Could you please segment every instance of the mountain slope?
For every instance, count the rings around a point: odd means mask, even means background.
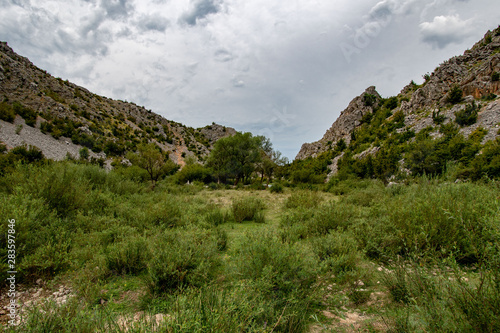
[[[87,89],[53,76],[33,65],[28,59],[18,55],[4,42],[0,42],[0,102],[0,114],[3,121],[0,130],[0,139],[11,148],[24,143],[39,147],[49,158],[62,159],[69,153],[74,156],[82,146],[92,150],[91,156],[103,158],[122,155],[125,151],[133,149],[139,142],[155,141],[161,149],[170,153],[170,158],[180,165],[184,165],[184,158],[191,155],[201,160],[207,156],[216,139],[236,133],[234,129],[215,124],[198,129],[191,128],[165,118],[133,103],[110,99],[91,93]],[[9,117],[12,113],[17,114],[16,118]],[[13,136],[12,131],[20,132]]]
[[[425,81],[422,85],[416,85],[413,81],[396,96],[386,99],[381,98],[374,87],[370,87],[362,94],[354,99],[333,124],[319,141],[303,144],[295,160],[299,160],[319,156],[324,153],[333,151],[339,143],[348,145],[357,132],[363,128],[363,124],[368,124],[372,117],[380,117],[379,110],[386,112],[386,123],[398,118],[395,122],[400,124],[394,129],[399,133],[411,132],[415,135],[427,128],[431,136],[437,138],[443,135],[437,125],[453,124],[461,121],[455,115],[472,110],[477,113],[477,121],[469,124],[461,124],[459,131],[465,138],[481,127],[485,132],[482,143],[499,137],[500,113],[500,101],[496,95],[500,94],[500,28],[487,32],[484,38],[460,56],[453,57],[436,68],[433,73],[424,75]],[[364,149],[357,157],[363,157],[369,154],[375,154],[381,146],[379,139],[364,143]],[[337,154],[329,168],[334,174],[338,168],[336,164],[341,157]],[[410,134],[407,140],[412,140]]]

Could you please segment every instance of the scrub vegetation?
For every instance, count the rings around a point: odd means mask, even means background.
[[[13,332],[281,332],[359,331],[402,332],[499,331],[500,275],[499,184],[487,179],[459,183],[449,182],[447,172],[438,177],[418,176],[406,179],[406,185],[385,186],[382,181],[374,179],[335,178],[327,184],[306,186],[283,176],[268,189],[260,183],[260,177],[248,177],[253,183],[238,186],[194,181],[188,185],[179,185],[176,173],[159,179],[153,187],[144,169],[122,166],[110,171],[83,161],[52,162],[32,148],[3,154],[7,160],[1,179],[0,206],[2,220],[16,219],[18,286],[27,290],[40,284],[51,293],[61,284],[72,290],[72,296],[59,304],[41,296],[22,309],[20,326],[7,328]],[[1,223],[0,250],[4,259],[7,255],[7,223]],[[7,265],[3,259],[0,274],[6,279]]]

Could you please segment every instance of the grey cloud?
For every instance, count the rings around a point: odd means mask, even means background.
[[[84,23],[80,29],[80,34],[81,32],[82,37],[87,36],[88,33],[92,31],[96,31],[105,20],[105,16],[103,11],[97,11],[90,16],[85,18],[85,19]]]
[[[169,20],[164,17],[158,14],[155,14],[151,15],[144,15],[138,18],[137,24],[138,28],[142,31],[153,31],[164,32],[167,28],[169,25]]]
[[[108,17],[115,19],[124,17],[128,16],[133,9],[133,5],[132,5],[130,0],[102,0],[101,6],[106,12]]]
[[[241,88],[245,87],[245,81],[240,78],[234,78],[232,81],[232,86],[237,88]]]
[[[424,22],[420,24],[420,30],[423,42],[427,43],[434,47],[441,49],[452,43],[460,43],[465,40],[465,38],[469,36],[470,32],[470,20],[461,20],[458,15],[453,15],[451,16],[435,16],[432,22]]]
[[[217,0],[198,0],[194,5],[191,11],[187,12],[181,17],[180,21],[192,26],[196,25],[199,20],[204,18],[210,14],[213,14],[219,12],[220,6]]]
[[[221,62],[226,62],[230,61],[234,59],[234,56],[228,51],[224,49],[219,49],[214,53],[214,57],[216,61]]]

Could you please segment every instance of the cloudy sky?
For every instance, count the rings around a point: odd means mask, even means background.
[[[383,97],[395,95],[410,81],[422,82],[422,76],[450,57],[461,54],[481,38],[487,30],[499,26],[500,3],[496,0],[179,0],[0,0],[0,40],[5,41],[16,51],[53,75],[73,82],[101,95],[134,102],[166,117],[193,127],[201,127],[214,122],[269,137],[276,148],[293,160],[302,143],[319,140],[350,101],[373,84]]]

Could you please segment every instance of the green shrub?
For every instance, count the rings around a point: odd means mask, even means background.
[[[13,155],[15,159],[22,162],[23,163],[33,163],[43,161],[45,158],[42,151],[38,148],[34,146],[30,146],[26,147],[24,144],[23,146],[19,146],[12,149],[9,153],[9,154]]]
[[[455,112],[455,122],[461,126],[468,126],[472,125],[477,122],[478,113],[478,109],[477,105],[473,102],[472,104],[468,104],[465,108],[465,109]]]
[[[217,239],[213,237],[211,233],[199,231],[194,231],[190,232],[167,232],[157,237],[151,244],[152,257],[148,262],[148,271],[147,280],[149,291],[154,295],[172,292],[180,288],[190,286],[199,287],[208,283],[215,277],[220,263],[220,258],[216,255],[218,244]]]
[[[293,208],[312,208],[316,207],[320,204],[323,199],[318,192],[310,191],[295,191],[284,201],[284,208],[288,209]]]
[[[13,109],[8,103],[4,102],[3,102],[1,103],[0,104],[0,119],[5,121],[8,122],[13,123],[15,118],[15,113]]]
[[[491,76],[491,81],[495,82],[500,80],[500,73],[498,72],[493,72]]]
[[[389,98],[385,101],[383,106],[388,109],[391,110],[395,109],[398,105],[398,98],[395,96]]]
[[[271,185],[270,192],[273,193],[283,193],[284,189],[282,184],[280,183],[274,183]]]
[[[170,228],[180,226],[182,223],[182,210],[178,202],[169,196],[167,200],[159,203],[153,203],[149,205],[146,218],[151,225],[158,226],[162,228]]]
[[[87,161],[89,157],[89,152],[88,148],[84,147],[79,150],[79,158],[82,160]]]
[[[454,85],[450,90],[448,93],[447,99],[446,100],[447,102],[452,104],[456,104],[461,102],[463,98],[462,99],[463,94],[462,90],[458,85]]]
[[[117,274],[137,274],[145,270],[147,266],[147,260],[150,256],[148,249],[148,244],[146,240],[141,237],[133,237],[118,243],[114,243],[106,248],[105,255],[107,268],[111,272]]]
[[[14,112],[19,115],[25,120],[26,124],[27,125],[33,127],[35,126],[37,117],[37,113],[31,109],[24,106],[20,103],[19,102],[15,102],[12,107],[13,107]]]
[[[360,210],[359,206],[343,202],[332,202],[318,207],[315,211],[314,217],[306,224],[310,235],[326,235],[332,230],[340,231],[345,230],[349,227],[360,214]]]
[[[311,241],[314,253],[317,255],[324,268],[336,274],[344,274],[351,271],[354,271],[361,260],[362,256],[358,248],[357,242],[353,236],[347,233],[330,233],[325,236],[315,238]]]
[[[270,298],[276,300],[277,305],[284,306],[289,302],[307,304],[314,295],[311,292],[311,288],[316,280],[317,268],[317,264],[311,252],[297,243],[293,244],[282,244],[274,234],[257,233],[246,235],[239,248],[236,260],[236,264],[237,274],[245,279],[252,281],[257,281],[260,285],[260,291]]]
[[[374,211],[376,218],[370,227],[365,226],[359,230],[358,238],[362,239],[367,249],[374,248],[388,256],[393,258],[397,255],[416,257],[424,259],[429,257],[438,258],[444,258],[451,256],[461,264],[472,264],[477,262],[487,254],[485,250],[489,242],[495,243],[500,230],[493,224],[496,206],[494,188],[475,184],[444,184],[440,186],[421,184],[409,188],[401,195],[383,198],[380,205]]]
[[[376,102],[377,101],[377,97],[375,95],[369,94],[364,94],[363,97],[363,101],[365,106],[369,107],[373,106]]]
[[[70,251],[71,247],[71,240],[69,235],[65,234],[63,230],[59,229],[59,234],[56,234],[53,239],[48,242],[37,247],[34,253],[26,255],[20,263],[19,266],[19,270],[23,276],[31,281],[35,281],[39,278],[49,278],[65,270],[70,267],[71,261]]]
[[[205,221],[211,225],[216,226],[229,222],[230,218],[229,214],[221,209],[220,208],[216,208],[205,215]]]
[[[235,221],[239,223],[245,221],[249,221],[253,220],[257,218],[261,223],[262,216],[258,216],[261,211],[265,208],[265,206],[261,199],[254,197],[249,197],[249,198],[233,200],[231,208],[233,215]]]

